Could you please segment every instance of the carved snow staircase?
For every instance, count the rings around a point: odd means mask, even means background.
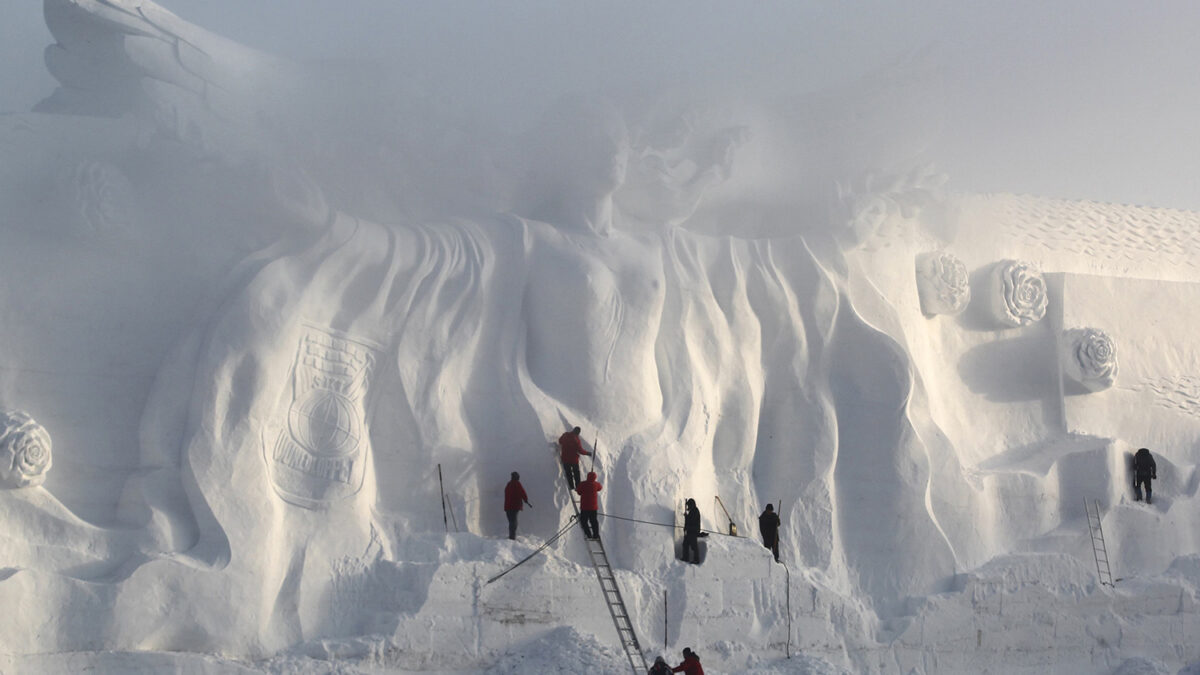
[[[642,675],[649,670],[638,641],[612,569],[610,565],[601,538],[589,539],[584,535],[584,540],[599,583],[623,649],[628,659],[634,675]],[[577,517],[580,513],[577,494],[568,489],[569,497]]]
[[[1103,585],[1114,587],[1104,536],[1101,524],[1101,513],[1098,502],[1094,500],[1089,504],[1085,497],[1085,509],[1087,513],[1090,534],[1099,581]]]

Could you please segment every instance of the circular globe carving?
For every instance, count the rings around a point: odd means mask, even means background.
[[[288,419],[289,430],[294,440],[307,450],[317,455],[332,456],[348,454],[357,448],[360,437],[360,426],[353,403],[344,396],[327,390],[316,389],[308,392],[291,406]]]

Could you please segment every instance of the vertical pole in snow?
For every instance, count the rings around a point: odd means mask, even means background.
[[[780,519],[780,525],[777,529],[776,538],[776,546],[778,549],[781,545],[781,542],[779,534],[779,530],[782,530],[782,499],[780,498],[777,503],[777,507],[776,514]]]
[[[786,581],[786,590],[785,594],[786,600],[786,608],[788,619],[787,625],[786,652],[786,657],[790,660],[790,644],[792,632],[792,614],[790,606],[790,570],[785,563]]]
[[[439,489],[441,497],[443,512],[444,527],[447,534],[449,530],[448,525],[446,507],[446,502],[443,482],[441,464],[437,464],[439,479]]]
[[[786,658],[790,659],[790,644],[792,632],[792,614],[790,606],[790,570],[784,562],[786,586],[785,591],[787,618],[787,634],[785,648]],[[782,498],[777,501],[778,504],[776,514],[782,520]],[[780,543],[777,530],[776,541],[777,548]],[[782,521],[780,525],[778,529],[782,529]]]
[[[667,648],[669,627],[668,614],[667,591],[664,587],[663,595],[664,605],[664,652]]]
[[[594,466],[596,455],[598,452],[598,437],[594,439],[592,457],[589,471],[594,471]]]

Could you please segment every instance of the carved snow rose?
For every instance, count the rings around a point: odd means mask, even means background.
[[[957,314],[966,307],[970,299],[969,277],[965,264],[955,256],[943,251],[935,251],[919,255],[916,262],[917,287],[922,311],[925,315],[948,314]]]
[[[3,426],[0,432],[0,487],[9,488],[18,488],[42,484],[51,466],[51,441],[47,430],[23,411],[6,411],[0,413],[0,422]]]
[[[1093,328],[1065,330],[1062,341],[1063,349],[1061,359],[1065,376],[1081,385],[1090,392],[1097,392],[1112,386],[1117,376],[1118,366],[1115,343],[1106,332]]]
[[[1007,260],[996,264],[991,274],[990,306],[994,319],[1003,325],[1014,327],[1027,326],[1040,320],[1045,316],[1048,302],[1046,284],[1042,274],[1029,263],[1012,260]]]

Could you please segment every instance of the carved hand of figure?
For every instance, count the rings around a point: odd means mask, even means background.
[[[721,181],[727,180],[731,176],[733,164],[737,151],[749,140],[750,136],[749,128],[745,126],[734,126],[721,129],[713,135],[709,143],[707,156],[703,156],[699,158],[698,164],[702,166],[707,165],[714,171],[717,178]]]
[[[321,189],[303,169],[297,166],[286,166],[281,164],[265,165],[263,169],[267,192],[272,197],[272,205],[288,219],[303,229],[310,230],[322,229],[330,223],[333,213]]]

